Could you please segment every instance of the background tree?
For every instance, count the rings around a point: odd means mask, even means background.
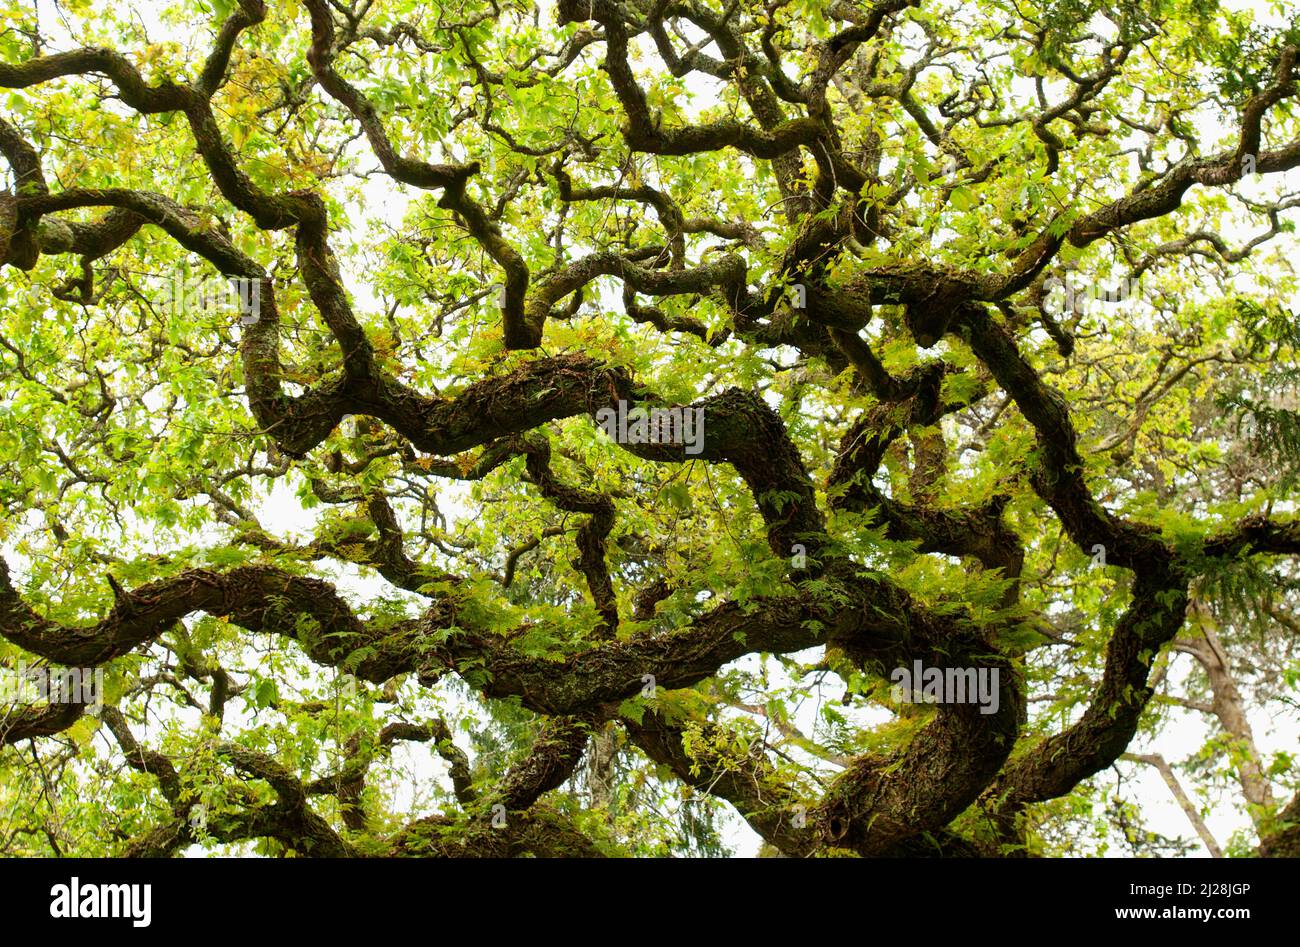
[[[1291,238],[1299,149],[1296,23],[1267,26],[1212,0],[952,2],[781,0],[559,0],[555,3],[196,0],[130,8],[0,1],[0,142],[10,186],[0,197],[0,542],[0,654],[9,665],[101,669],[104,707],[20,697],[0,710],[0,852],[168,855],[192,847],[316,855],[719,854],[735,845],[737,814],[774,854],[1053,854],[1112,850],[1300,853],[1296,764],[1265,740],[1295,703],[1299,529],[1292,498],[1300,450]],[[912,664],[997,671],[997,706],[899,703],[889,674]],[[618,405],[703,409],[702,444],[617,443],[593,422]],[[1159,835],[1114,777],[1159,771],[1190,817],[1185,839]],[[1215,840],[1203,811],[1227,796],[1252,829]],[[1200,752],[1167,758],[1162,740],[1196,718],[1211,722]]]

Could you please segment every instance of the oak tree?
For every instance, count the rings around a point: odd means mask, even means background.
[[[1300,854],[1298,767],[1263,738],[1294,706],[1300,603],[1294,271],[1300,26],[1213,0],[195,0],[0,2],[0,554],[0,656],[12,687],[0,709],[0,853],[155,855],[203,850],[327,856],[722,854],[756,835],[768,855],[978,855],[1177,851]],[[1116,779],[1161,775],[1191,821],[1171,835]],[[896,682],[912,668],[991,686],[927,702]],[[1232,839],[1216,838],[1203,813],[1226,794],[1246,822]],[[1203,733],[1194,752],[1161,743],[1173,731]]]

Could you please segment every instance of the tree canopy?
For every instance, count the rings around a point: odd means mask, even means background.
[[[0,0],[0,674],[17,683],[0,701],[0,854],[170,855],[190,851],[429,856],[725,854],[755,835],[765,855],[827,855],[1300,854],[1300,766],[1267,735],[1294,724],[1300,628],[1300,524],[1293,507],[1300,453],[1293,224],[1300,201],[1299,25],[1279,6],[1251,11],[1217,0],[178,0],[153,4]],[[1147,804],[1123,782],[1157,773],[1188,817],[1178,833],[1152,826]],[[925,701],[913,668],[970,685]],[[1226,803],[1242,818],[1231,838],[1217,837],[1204,813]],[[1196,734],[1193,747],[1161,743],[1170,732]]]

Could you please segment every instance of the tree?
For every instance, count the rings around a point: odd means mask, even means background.
[[[0,851],[168,855],[192,848],[313,855],[718,854],[734,847],[738,815],[774,855],[970,855],[1189,850],[1107,781],[1151,764],[1168,779],[1205,844],[1204,803],[1235,780],[1252,825],[1228,851],[1300,852],[1296,764],[1256,740],[1296,688],[1300,522],[1291,514],[1300,448],[1292,267],[1299,25],[1264,26],[1213,1],[588,0],[478,1],[184,0],[140,12],[67,0],[54,19],[7,1],[0,38],[0,145],[9,175],[0,203],[1,654],[19,687],[0,720]],[[1194,759],[1167,761],[1160,740],[1190,714],[1214,725]]]

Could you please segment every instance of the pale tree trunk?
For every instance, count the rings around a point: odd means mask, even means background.
[[[1172,768],[1161,754],[1139,754],[1125,753],[1122,758],[1132,761],[1145,763],[1156,768],[1162,777],[1209,852],[1213,858],[1224,858],[1222,849],[1204,821],[1195,805],[1185,792]]]
[[[587,776],[592,808],[605,812],[607,818],[611,816],[609,809],[612,799],[612,791],[613,763],[616,751],[613,724],[608,722],[603,728],[592,736],[588,753],[588,769]]]
[[[1210,711],[1239,747],[1242,757],[1237,773],[1244,795],[1250,804],[1250,815],[1257,829],[1263,829],[1271,818],[1275,802],[1271,786],[1264,774],[1260,756],[1245,709],[1244,701],[1234,679],[1230,662],[1217,634],[1215,624],[1207,609],[1199,603],[1193,603],[1192,609],[1201,633],[1198,637],[1177,639],[1175,648],[1194,657],[1207,675],[1213,697]]]

